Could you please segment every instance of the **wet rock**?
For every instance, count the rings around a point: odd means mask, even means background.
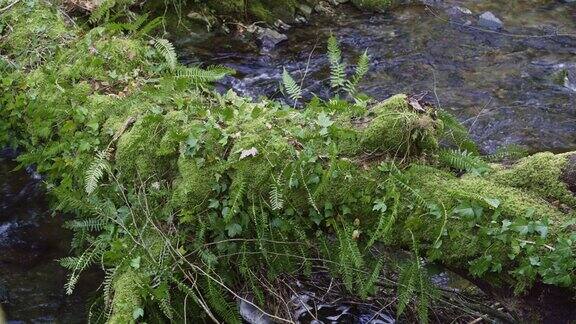
[[[458,17],[472,14],[472,12],[470,9],[463,7],[457,6],[456,6],[449,8],[448,11],[447,11],[450,16],[458,16]]]
[[[275,21],[274,26],[279,29],[287,31],[288,30],[292,27],[292,26],[279,19]]]
[[[335,6],[345,3],[346,3],[350,0],[329,0],[329,3]]]
[[[239,301],[240,316],[248,323],[251,324],[272,324],[273,322],[269,316],[268,316],[252,305],[244,300]]]
[[[488,11],[483,13],[483,14],[479,16],[479,25],[486,28],[493,30],[498,30],[502,28],[504,23],[491,12]]]
[[[318,3],[314,8],[315,11],[321,14],[332,14],[334,13],[334,9],[325,1],[322,1]]]
[[[284,34],[278,32],[278,31],[268,28],[256,27],[255,33],[263,51],[269,51],[276,47],[280,43],[287,40],[289,38]]]
[[[304,4],[299,4],[297,8],[305,17],[310,17],[311,14],[313,9],[309,6]]]
[[[576,92],[576,70],[572,69],[567,71],[566,71],[563,82],[563,86],[575,92]]]
[[[298,25],[299,24],[303,25],[308,23],[308,21],[304,16],[298,15],[295,17],[295,21]]]

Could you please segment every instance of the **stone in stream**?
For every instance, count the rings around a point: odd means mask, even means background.
[[[258,309],[254,306],[242,299],[239,303],[239,311],[241,316],[247,323],[252,324],[272,324],[273,322],[270,317],[265,314]]]
[[[256,27],[255,32],[256,36],[260,43],[262,51],[267,52],[271,50],[275,47],[280,43],[287,40],[289,38],[284,34],[278,32],[278,31],[268,28]]]
[[[503,25],[502,21],[498,18],[491,12],[488,11],[483,13],[483,14],[479,16],[479,25],[486,28],[493,30],[497,30],[502,29]]]

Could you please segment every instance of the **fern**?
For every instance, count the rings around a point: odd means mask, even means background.
[[[272,209],[273,210],[281,210],[284,206],[284,201],[283,196],[278,185],[273,184],[271,187],[270,196],[270,201]]]
[[[359,249],[356,241],[353,237],[352,229],[344,223],[341,228],[334,220],[331,223],[336,233],[339,244],[339,262],[341,267],[340,272],[342,274],[344,283],[347,289],[352,292],[354,289],[354,284],[353,279],[354,275],[354,271],[362,268],[364,264],[364,260],[362,254]]]
[[[355,72],[351,80],[347,82],[347,86],[346,87],[348,92],[353,95],[357,92],[357,87],[360,82],[369,71],[370,61],[370,57],[368,54],[367,50],[359,57]]]
[[[444,130],[443,139],[448,142],[447,144],[455,146],[460,149],[477,154],[478,154],[478,149],[475,143],[470,139],[468,129],[463,126],[453,115],[443,110],[437,110],[438,118],[442,121],[444,126]]]
[[[366,248],[368,248],[374,244],[377,240],[383,238],[387,239],[388,236],[391,231],[394,224],[395,224],[398,213],[398,207],[400,204],[400,195],[394,182],[388,182],[387,190],[388,189],[386,196],[392,199],[392,205],[384,212],[380,213],[377,226],[368,243],[367,244]]]
[[[454,169],[476,174],[483,174],[491,170],[490,166],[486,163],[479,157],[474,155],[466,150],[442,150],[439,154],[439,161],[443,164],[450,167],[454,168]]]
[[[342,53],[339,46],[338,41],[332,34],[328,40],[328,47],[327,45],[328,53],[328,57],[330,64],[331,71],[330,80],[332,88],[338,89],[343,88],[346,84],[346,72],[345,74],[346,67],[342,60]]]
[[[222,319],[223,319],[225,323],[234,324],[238,324],[242,323],[238,316],[238,311],[236,308],[235,303],[229,303],[226,298],[225,294],[219,286],[209,279],[206,279],[206,283],[203,288],[203,291],[207,300],[209,304]]]
[[[71,295],[78,280],[81,272],[91,265],[97,257],[99,257],[102,251],[102,247],[104,246],[103,242],[97,242],[94,247],[86,250],[83,254],[78,257],[67,257],[60,260],[60,264],[64,267],[72,271],[68,278],[68,280],[65,285],[65,290],[68,295]]]
[[[100,181],[104,174],[105,170],[109,169],[108,156],[109,155],[107,150],[98,153],[97,157],[89,167],[86,172],[85,181],[85,192],[88,194],[92,194],[98,186],[98,182]]]
[[[238,213],[242,203],[245,193],[246,186],[246,182],[243,176],[239,175],[235,180],[231,189],[230,196],[231,202],[230,207],[228,213],[224,217],[226,223],[229,223],[233,216]]]
[[[197,67],[180,67],[176,69],[176,77],[190,80],[194,84],[198,85],[217,81],[223,78],[227,75],[235,73],[234,71],[226,67],[220,66],[212,66],[204,69]]]
[[[365,280],[363,282],[360,289],[360,295],[362,299],[366,299],[368,297],[369,293],[373,291],[376,283],[378,282],[383,267],[383,263],[382,260],[378,260],[372,271],[370,276]]]
[[[174,47],[171,42],[165,39],[159,38],[154,40],[154,46],[158,52],[162,55],[171,71],[176,70],[177,62],[177,55]]]
[[[298,100],[302,98],[302,90],[301,88],[292,77],[288,71],[284,68],[282,76],[282,79],[283,85],[287,93],[290,98],[291,99],[296,102]]]
[[[66,222],[65,226],[70,229],[77,230],[85,230],[94,232],[101,231],[108,223],[107,221],[100,218],[88,218],[90,219],[78,220],[74,220]]]
[[[406,266],[402,267],[398,284],[398,298],[397,317],[399,317],[404,313],[406,306],[410,303],[413,298],[417,297],[417,312],[421,323],[428,323],[428,311],[431,302],[438,294],[437,289],[431,282],[426,269],[421,264],[418,248],[418,244],[411,230],[413,260]]]

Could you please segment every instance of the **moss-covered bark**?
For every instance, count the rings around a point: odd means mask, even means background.
[[[3,66],[0,119],[1,139],[22,149],[20,160],[24,165],[36,165],[63,209],[77,214],[73,227],[86,239],[79,244],[79,254],[101,256],[105,267],[127,269],[127,263],[142,258],[141,268],[125,272],[114,282],[113,322],[132,322],[135,310],[153,290],[154,301],[169,300],[169,285],[211,272],[233,287],[253,278],[246,269],[252,264],[274,273],[300,269],[280,256],[295,255],[301,259],[315,251],[341,265],[335,272],[341,273],[350,288],[363,282],[350,275],[350,267],[364,268],[363,254],[375,240],[403,248],[412,245],[411,232],[429,257],[489,279],[516,285],[519,290],[536,280],[573,288],[576,265],[574,254],[574,154],[539,153],[511,164],[487,166],[480,172],[463,172],[482,163],[482,157],[445,150],[447,145],[458,146],[454,138],[458,131],[451,118],[402,94],[370,107],[341,100],[313,100],[300,111],[273,101],[253,102],[232,92],[218,94],[210,90],[209,83],[222,73],[170,65],[173,52],[130,30],[63,28],[63,17],[44,2],[21,2],[2,18],[15,32],[5,31],[2,54],[15,63]],[[43,47],[55,49],[49,55],[33,56],[20,48],[24,38],[34,38],[37,29],[27,26],[39,16],[56,22]],[[225,313],[216,284],[198,288]],[[147,241],[149,230],[158,235],[162,244]],[[337,236],[338,249],[324,236]],[[142,279],[141,275],[153,277],[154,287]],[[64,47],[55,46],[64,37],[70,38]],[[441,157],[451,154],[458,164]],[[299,245],[270,243],[296,241]]]

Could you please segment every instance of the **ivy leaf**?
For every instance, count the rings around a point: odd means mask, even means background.
[[[322,221],[323,221],[324,217],[324,215],[319,214],[315,212],[313,212],[310,217],[313,222],[317,225],[319,226]]]
[[[138,320],[137,319],[144,316],[144,310],[141,308],[135,308],[132,314],[134,320]]]
[[[505,232],[509,230],[510,226],[513,223],[510,220],[506,219],[505,218],[502,222],[501,233]]]
[[[321,135],[323,136],[328,134],[328,128],[333,125],[334,122],[330,120],[329,116],[328,116],[324,112],[320,113],[317,119],[316,124],[321,127],[320,134]]]
[[[475,215],[474,209],[471,206],[467,205],[461,205],[457,207],[456,207],[453,212],[463,217],[469,218],[473,218]]]
[[[131,260],[130,265],[135,269],[139,269],[140,267],[141,257],[139,256]]]
[[[547,236],[548,232],[548,226],[545,224],[540,224],[542,223],[535,225],[535,231],[539,233],[541,237],[541,238],[545,238]]]
[[[218,209],[220,206],[220,202],[218,200],[214,199],[209,199],[209,204],[208,208],[213,209]]]
[[[374,204],[373,210],[375,211],[379,211],[382,213],[383,213],[387,210],[387,206],[383,200],[379,199],[377,199]]]
[[[232,223],[225,227],[228,232],[228,236],[230,237],[234,237],[238,235],[242,232],[242,226],[236,223]]]
[[[317,119],[316,124],[323,128],[327,128],[333,125],[334,122],[330,120],[329,116],[328,116],[324,112],[320,113]]]
[[[485,202],[491,207],[495,209],[497,209],[500,205],[500,200],[495,198],[484,198]]]

